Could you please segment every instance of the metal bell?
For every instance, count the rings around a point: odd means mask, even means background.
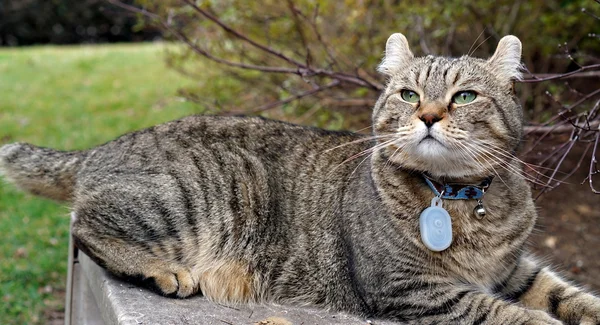
[[[480,200],[479,200],[477,205],[474,209],[474,213],[477,219],[482,219],[484,216],[485,218],[486,212],[484,205],[483,207],[483,202]]]

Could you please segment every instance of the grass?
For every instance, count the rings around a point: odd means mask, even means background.
[[[0,50],[0,144],[19,141],[66,150],[87,148],[110,140],[123,133],[198,112],[201,108],[176,97],[177,88],[191,86],[193,82],[167,68],[162,59],[165,45],[156,44],[66,47],[37,47]],[[66,280],[69,211],[66,206],[18,192],[14,187],[0,181],[0,324],[42,324],[47,322],[46,313],[64,308],[63,298],[60,293],[64,291]]]

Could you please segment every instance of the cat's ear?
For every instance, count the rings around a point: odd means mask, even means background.
[[[492,71],[499,77],[508,81],[513,81],[522,79],[522,74],[523,66],[521,62],[522,45],[519,39],[512,35],[507,35],[501,39],[493,56],[487,61]]]
[[[381,63],[377,68],[378,72],[383,74],[389,76],[407,63],[410,59],[414,57],[413,53],[410,51],[408,42],[405,36],[399,33],[395,33],[389,37],[386,44],[385,55]]]

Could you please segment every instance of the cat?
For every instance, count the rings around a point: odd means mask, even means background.
[[[512,84],[521,77],[521,43],[515,35],[502,37],[492,58],[414,56],[403,34],[393,34],[387,41],[384,58],[378,69],[387,79],[386,87],[373,109],[373,135],[325,130],[254,117],[191,116],[128,134],[90,150],[66,152],[20,143],[4,145],[0,150],[0,166],[5,178],[23,190],[70,204],[73,216],[72,235],[77,247],[115,275],[140,279],[166,296],[186,297],[200,292],[213,301],[230,304],[274,302],[284,304],[309,305],[371,317],[414,324],[600,324],[600,299],[566,282],[526,252],[524,244],[535,224],[536,212],[520,162],[514,155],[523,133],[523,114]],[[433,220],[433,230],[420,224],[421,220],[446,211],[450,218]],[[439,235],[447,240],[442,244],[427,240]]]

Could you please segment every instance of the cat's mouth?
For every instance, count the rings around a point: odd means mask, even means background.
[[[426,145],[431,145],[435,143],[436,144],[443,145],[442,142],[441,142],[432,135],[429,133],[419,141],[419,145],[423,144]]]

